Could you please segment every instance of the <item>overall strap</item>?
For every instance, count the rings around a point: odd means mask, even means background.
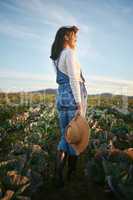
[[[59,60],[61,53],[60,54],[57,59],[57,66],[54,59],[54,63],[55,65],[57,70],[58,70],[58,66]],[[80,74],[83,81],[84,83],[85,81],[85,80],[83,76],[82,71],[80,69]]]
[[[80,69],[80,74],[83,81],[85,82],[85,80],[83,76],[82,71]]]

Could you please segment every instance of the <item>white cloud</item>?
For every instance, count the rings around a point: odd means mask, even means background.
[[[55,78],[55,74],[52,72],[48,74],[43,74],[35,73],[37,74],[22,72],[20,72],[12,70],[3,70],[1,71],[0,72],[0,79],[1,77],[0,84],[0,91],[7,92],[11,92],[26,91],[37,90],[49,88],[57,88],[56,80]]]
[[[8,16],[6,17],[0,13],[1,24],[0,25],[0,33],[2,33],[15,38],[26,39],[37,39],[38,41],[42,41],[42,37],[43,33],[46,35],[45,29],[45,25],[48,25],[56,30],[59,27],[63,25],[76,24],[80,29],[80,55],[90,59],[96,58],[97,60],[104,59],[102,55],[94,49],[91,43],[91,38],[93,30],[94,32],[94,27],[85,24],[80,21],[77,14],[71,13],[69,9],[64,7],[63,4],[56,3],[56,1],[40,0],[25,0],[21,1],[17,0],[11,0],[8,2],[0,1],[0,4],[4,6],[8,11],[12,12],[17,12],[17,16],[23,14],[24,19],[31,20],[28,26],[28,24],[23,21],[18,22],[8,18]],[[111,77],[97,76],[88,76],[87,79],[87,83],[88,93],[95,93],[95,91],[104,92],[106,91],[111,92],[116,91],[121,92],[127,87],[127,93],[133,95],[133,81],[125,80],[117,80]],[[46,80],[51,87],[54,85],[52,76],[48,74],[43,75],[41,74],[32,74],[22,73],[14,71],[1,71],[0,76],[6,80],[11,78],[20,79],[21,83],[25,79],[35,81],[33,80],[41,81]],[[114,8],[108,6],[108,9],[99,8],[96,6],[92,9],[94,9],[94,15],[97,14],[101,18],[106,19],[111,23],[114,28],[124,23],[118,12],[114,12]],[[34,23],[34,19],[36,21],[41,32],[41,36],[36,30],[36,27]],[[42,86],[38,83],[34,83],[31,87],[35,88],[35,87],[39,88]],[[131,9],[126,8],[121,12],[126,13],[130,13]],[[88,5],[87,1],[83,1],[87,3],[84,4],[80,1],[79,1],[82,5],[86,6]],[[106,28],[106,35],[110,35],[112,38],[112,33],[107,32]],[[30,24],[35,27],[34,28],[30,26]],[[49,82],[49,81],[51,81],[51,86]],[[79,9],[80,6],[76,7]],[[26,89],[26,86],[23,87]],[[80,18],[82,17],[80,14]]]
[[[12,79],[10,78],[14,79],[25,80],[23,79],[32,80],[45,81],[49,81],[53,82],[54,73],[53,75],[52,72],[49,74],[44,73],[46,74],[41,74],[37,73],[39,74],[36,73],[36,74],[24,72],[19,72],[12,70],[1,70],[0,73],[0,77],[3,78],[7,78]]]
[[[133,86],[133,81],[131,80],[119,79],[115,79],[112,77],[104,76],[100,76],[94,75],[90,77],[88,77],[88,79],[92,80],[96,81],[94,80],[101,82],[106,82],[114,84],[123,85],[129,85]]]
[[[40,44],[40,42],[44,41],[48,43],[48,40],[43,36],[46,35],[45,28],[45,26],[48,25],[56,30],[61,26],[68,25],[76,25],[79,27],[80,35],[79,33],[80,48],[82,48],[82,50],[81,55],[86,56],[86,54],[91,53],[91,57],[96,55],[96,50],[92,49],[90,46],[90,36],[93,30],[93,27],[78,20],[78,16],[73,13],[70,12],[68,8],[64,7],[63,4],[58,4],[54,1],[42,0],[29,0],[31,1],[23,0],[24,1],[11,0],[11,2],[2,2],[1,5],[4,5],[5,8],[12,13],[15,11],[18,16],[18,17],[22,15],[23,17],[20,22],[17,20],[14,21],[12,18],[5,17],[1,12],[0,17],[1,21],[0,28],[0,33],[4,34],[11,37],[18,39],[33,39],[39,41],[39,45],[42,47],[42,43]],[[37,26],[34,24],[36,22]],[[86,43],[88,43],[87,47]],[[50,37],[49,40],[50,42]]]
[[[4,22],[0,24],[0,33],[16,38],[27,39],[41,39],[41,37],[39,35],[32,31],[28,28],[27,27],[22,25],[12,24],[12,23],[8,21],[4,21]]]
[[[29,74],[24,72],[8,71],[5,70],[0,72],[0,77],[4,80],[2,80],[4,84],[1,88],[2,90],[10,92],[13,91],[22,91],[37,90],[49,88],[57,88],[58,84],[56,82],[55,76],[54,72],[47,74],[41,75],[43,74]],[[86,78],[86,82],[85,84],[87,88],[88,94],[93,94],[109,92],[109,93],[125,95],[133,95],[133,81],[117,79],[111,78],[113,77],[101,76],[94,75],[92,76],[85,76]]]
[[[92,75],[94,76],[86,76],[86,84],[88,93],[100,93],[107,92],[115,94],[128,95],[133,95],[133,81],[127,80],[117,79],[111,78],[113,77],[104,76],[100,76],[94,75],[96,76]]]
[[[88,25],[79,22],[78,17],[68,11],[70,10],[66,8],[62,5],[55,2],[47,1],[49,0],[44,1],[40,0],[34,0],[26,1],[28,0],[24,0],[22,1],[15,1],[15,4],[8,3],[2,2],[2,5],[12,12],[18,10],[17,16],[19,14],[23,14],[25,19],[26,16],[28,20],[32,15],[32,18],[30,18],[32,24],[34,23],[34,19],[37,21],[40,26],[40,29],[44,30],[42,25],[49,25],[55,28],[57,28],[64,25],[74,25],[72,24],[79,26],[81,32],[86,33],[90,32],[90,28]],[[0,14],[1,18],[1,21],[0,32],[16,37],[22,37],[20,38],[27,37],[34,37],[39,38],[39,35],[30,30],[30,26],[29,25],[15,24],[10,18],[6,23],[6,18],[3,18],[2,14]]]
[[[26,1],[28,0],[24,0],[22,1],[17,1],[17,5],[22,8],[22,9],[27,10],[28,14],[29,12],[34,16],[39,17],[42,22],[43,22],[43,20],[50,23],[52,25],[58,25],[56,26],[66,23],[64,22],[75,23],[75,18],[71,14],[66,11],[66,8],[65,8],[59,4],[58,4],[55,2],[48,1],[34,0]]]
[[[9,86],[5,85],[0,88],[0,92],[9,92],[7,93],[14,92],[20,92],[25,91],[23,92],[30,91],[35,91],[49,88],[53,88],[56,89],[57,87],[57,85],[53,83],[53,84],[50,82],[43,83],[37,82],[37,83],[29,81],[25,82],[25,84],[21,83],[23,82],[17,83],[12,83],[9,81],[8,85]]]

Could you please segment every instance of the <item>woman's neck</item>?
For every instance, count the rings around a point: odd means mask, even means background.
[[[67,44],[64,44],[64,48],[69,48],[71,47]]]
[[[68,48],[75,49],[75,47],[71,47],[67,42],[64,42],[64,46],[63,44],[64,48]]]

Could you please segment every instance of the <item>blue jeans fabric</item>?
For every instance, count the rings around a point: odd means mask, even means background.
[[[58,150],[62,150],[66,151],[69,155],[76,155],[76,153],[72,146],[69,144],[67,142],[64,136],[66,126],[67,126],[70,121],[71,121],[75,114],[75,110],[63,110],[58,112],[59,120],[60,127],[61,133],[61,138],[58,144],[57,148]]]
[[[66,151],[69,155],[76,155],[76,152],[70,144],[68,144],[64,136],[65,130],[65,129],[68,124],[72,119],[75,115],[76,109],[77,111],[76,104],[71,88],[69,83],[60,84],[57,92],[56,101],[56,106],[58,113],[60,129],[61,133],[61,137],[57,147],[58,150],[62,150]],[[81,95],[83,110],[83,115],[84,117],[86,113],[87,103],[87,92],[85,87],[83,83],[80,82],[80,87]]]

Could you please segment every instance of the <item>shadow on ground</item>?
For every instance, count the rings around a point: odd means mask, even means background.
[[[115,200],[115,198],[113,194],[111,193],[105,193],[103,186],[102,186],[92,183],[92,181],[89,181],[88,177],[85,175],[84,171],[87,160],[87,158],[86,154],[82,154],[79,158],[78,160],[77,169],[77,174],[72,179],[70,183],[66,182],[66,175],[67,165],[66,165],[64,173],[65,181],[65,186],[62,188],[56,188],[54,184],[53,177],[52,177],[45,181],[44,185],[43,185],[37,193],[37,194],[32,197],[32,200],[41,200],[45,199],[50,200],[61,200],[59,199],[67,200],[71,200],[69,199],[76,200],[80,199],[85,200],[96,200],[100,199],[105,200]]]

